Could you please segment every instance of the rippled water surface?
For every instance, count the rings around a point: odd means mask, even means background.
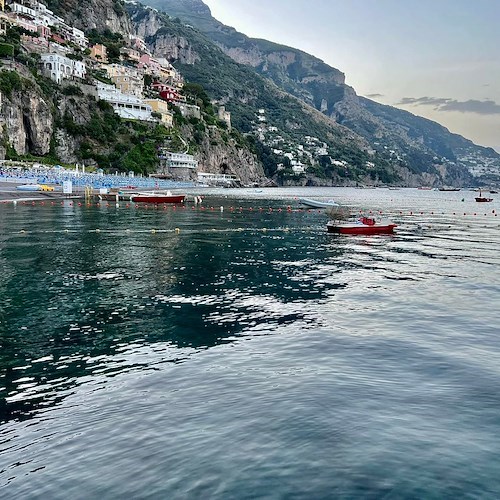
[[[476,204],[473,192],[333,189],[208,191],[202,207],[79,206],[77,202],[0,205],[0,491],[2,498],[461,498],[496,498],[500,496],[500,219],[495,215],[500,203]],[[357,211],[366,209],[387,214],[399,225],[394,236],[347,236],[327,234],[325,214],[316,210],[299,210],[298,197],[339,200]]]

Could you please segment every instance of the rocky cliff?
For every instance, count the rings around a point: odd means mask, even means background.
[[[76,0],[49,0],[46,5],[56,13],[62,16],[67,23],[84,31],[88,31],[94,29],[100,32],[107,30],[120,33],[127,35],[130,31],[130,22],[124,8],[124,2],[121,0],[90,0],[83,2]]]
[[[263,185],[269,182],[256,155],[247,149],[238,146],[234,140],[225,141],[219,131],[213,130],[210,134],[206,134],[201,144],[197,157],[199,161],[199,171],[209,173],[234,175],[241,181],[241,185],[253,185],[251,184]]]
[[[11,84],[6,86],[0,94],[0,129],[2,133],[2,148],[0,155],[4,157],[8,148],[20,155],[30,154],[39,155],[45,155],[49,153],[51,139],[53,131],[53,123],[54,103],[45,97],[28,69],[23,65],[10,61],[3,69],[5,77]]]
[[[130,10],[130,18],[134,33],[138,36],[146,40],[153,55],[159,57],[163,57],[181,64],[193,65],[200,60],[200,56],[195,52],[191,44],[186,36],[176,30],[175,24],[172,24],[169,29],[165,29],[165,25],[160,16],[154,11],[150,9],[138,9],[136,10]]]

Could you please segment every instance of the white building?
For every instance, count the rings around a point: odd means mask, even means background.
[[[218,174],[212,173],[198,172],[197,177],[198,181],[206,185],[213,186],[222,186],[227,187],[235,185],[239,183],[241,180],[234,175],[228,174]]]
[[[197,169],[198,164],[193,155],[182,153],[174,153],[167,151],[163,150],[160,155],[160,159],[165,160],[165,164],[167,168],[180,168]]]
[[[61,17],[54,15],[54,13],[43,4],[39,2],[32,2],[32,7],[36,14],[35,15],[36,23],[47,27],[54,26],[58,26],[64,23],[64,21]]]
[[[175,102],[172,104],[175,104],[179,109],[183,117],[194,117],[200,119],[201,115],[200,107],[195,105],[186,104],[181,102]]]
[[[147,121],[153,121],[152,112],[152,107],[133,95],[127,95],[122,93],[112,85],[105,84],[100,82],[96,82],[97,92],[97,97],[110,103],[116,113],[122,118]]]
[[[41,55],[41,59],[42,71],[50,77],[54,81],[59,84],[61,83],[63,79],[84,79],[86,76],[86,65],[81,61],[77,61],[56,53],[46,53]]]
[[[31,17],[31,18],[35,18],[36,14],[35,10],[31,8],[20,4],[15,2],[10,4],[10,10],[15,13]]]
[[[305,172],[305,166],[301,162],[295,161],[292,160],[291,164],[293,172],[296,174],[300,174],[304,172]]]
[[[88,39],[83,31],[74,27],[71,27],[72,33],[71,32],[71,37],[72,41],[79,45],[80,47],[84,48],[88,47]]]

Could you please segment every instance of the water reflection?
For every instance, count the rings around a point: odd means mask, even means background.
[[[300,215],[290,228],[290,217],[278,212],[263,214],[175,212],[104,209],[66,206],[60,207],[18,207],[4,218],[4,236],[0,250],[0,262],[5,271],[0,281],[0,298],[2,318],[0,365],[1,373],[1,420],[28,418],[35,410],[57,403],[78,384],[97,374],[113,375],[125,370],[155,369],[151,357],[136,355],[143,348],[155,350],[156,362],[177,362],[200,350],[248,336],[270,332],[287,325],[301,330],[321,325],[321,317],[314,312],[317,305],[328,298],[330,292],[345,286],[340,275],[336,280],[334,268],[329,279],[318,279],[325,261],[332,256],[332,249],[316,216]],[[340,264],[344,245],[340,241],[333,251]]]
[[[326,216],[314,212],[259,211],[255,201],[240,202],[244,210],[228,211],[226,200],[214,200],[213,206],[226,205],[226,210],[144,210],[69,206],[2,206],[0,245],[0,420],[25,419],[44,407],[55,405],[91,377],[103,375],[109,378],[121,372],[157,370],[163,363],[180,363],[202,350],[259,336],[345,327],[343,318],[351,312],[364,321],[389,321],[391,307],[414,284],[426,284],[426,288],[414,289],[408,301],[428,295],[442,278],[482,290],[493,296],[499,290],[490,275],[499,265],[497,226],[490,221],[458,219],[449,215],[430,214],[398,219],[399,207],[388,206],[399,225],[397,236],[349,237],[328,234],[325,230]],[[266,201],[266,205],[283,206],[279,200]]]

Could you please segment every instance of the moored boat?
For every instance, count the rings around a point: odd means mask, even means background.
[[[299,201],[301,204],[311,208],[325,208],[337,206],[339,205],[334,201],[332,200],[329,200],[325,202],[322,201],[305,198],[301,198]]]
[[[388,219],[384,219],[376,220],[375,218],[367,217],[361,217],[355,221],[347,222],[334,221],[332,220],[327,223],[327,231],[331,233],[363,235],[384,234],[390,234],[394,232],[394,228],[398,226]]]
[[[131,202],[142,203],[165,204],[168,203],[172,204],[183,203],[185,199],[185,194],[177,194],[154,192],[141,192],[131,196],[130,198]]]
[[[480,189],[479,196],[477,197],[475,197],[475,201],[478,202],[490,202],[494,200],[492,198],[484,197],[483,198],[482,193]]]
[[[28,191],[32,192],[36,191],[40,191],[40,185],[36,184],[26,184],[24,185],[20,185],[16,187],[17,190],[22,191]]]

